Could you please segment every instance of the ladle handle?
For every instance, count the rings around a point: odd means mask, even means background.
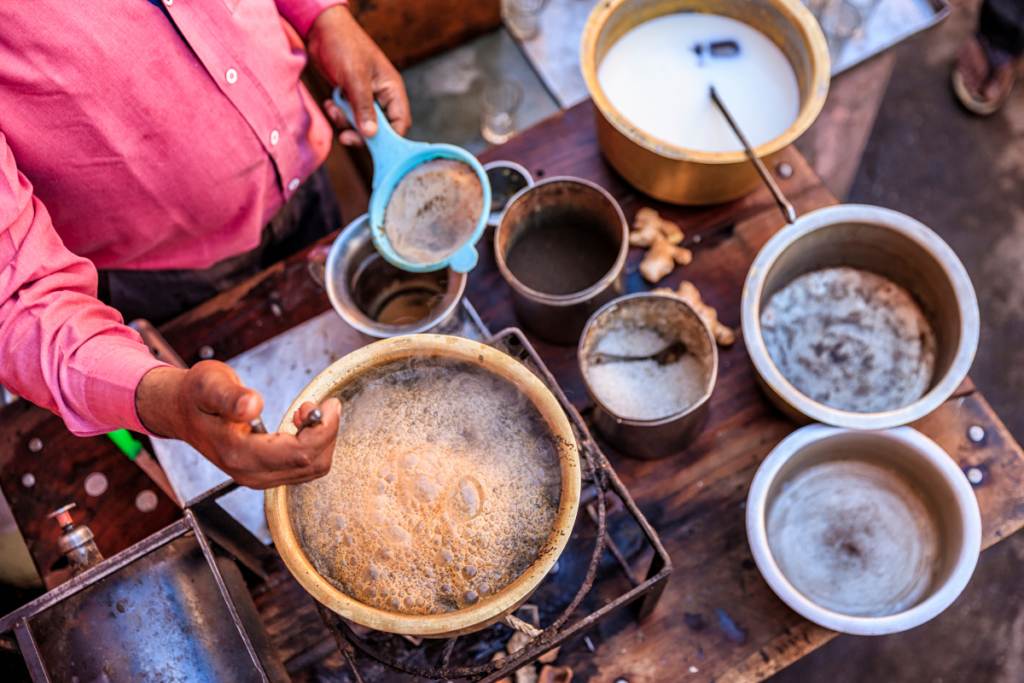
[[[371,154],[374,164],[374,174],[371,188],[376,189],[388,170],[409,156],[421,145],[407,140],[394,131],[378,104],[374,101],[374,109],[377,117],[378,131],[375,136],[368,138],[359,131],[351,104],[342,95],[340,87],[336,87],[333,92],[333,102],[342,109],[355,130],[363,137]]]
[[[710,90],[712,100],[719,109],[742,144],[747,155],[754,165],[757,171],[770,190],[788,223],[793,224],[796,220],[796,214],[793,205],[789,202],[764,164],[755,154],[751,145],[725,105],[719,97],[713,85]]]

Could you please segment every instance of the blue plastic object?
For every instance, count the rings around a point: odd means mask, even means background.
[[[477,264],[478,254],[475,246],[486,228],[491,202],[491,187],[485,171],[477,159],[465,149],[449,144],[430,144],[410,141],[398,135],[391,127],[379,106],[374,102],[379,132],[374,137],[365,139],[374,163],[374,173],[369,209],[370,226],[373,242],[379,253],[389,262],[401,269],[412,272],[428,272],[450,267],[459,274],[468,272]],[[401,178],[418,165],[435,158],[449,158],[465,163],[477,172],[483,191],[482,213],[473,234],[462,247],[447,258],[437,262],[425,264],[406,261],[394,250],[383,230],[384,213],[392,193]],[[333,99],[351,121],[355,121],[350,103],[341,96],[340,88],[334,88]]]

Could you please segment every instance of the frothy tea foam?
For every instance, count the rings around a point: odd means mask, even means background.
[[[464,162],[441,158],[425,162],[410,170],[396,185],[386,206],[383,224],[383,230],[396,253],[409,262],[419,264],[435,263],[452,255],[471,238],[484,209],[482,184],[475,170]]]
[[[464,608],[505,588],[530,566],[553,531],[560,498],[560,464],[555,436],[536,407],[517,387],[486,370],[462,361],[423,358],[392,363],[372,371],[342,394],[344,408],[331,471],[326,477],[289,488],[290,514],[305,552],[318,572],[349,597],[376,608],[406,614],[437,614]]]

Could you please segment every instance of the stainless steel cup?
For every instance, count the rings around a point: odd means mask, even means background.
[[[448,268],[438,271],[423,273],[407,272],[392,265],[383,259],[373,245],[368,216],[363,215],[352,222],[342,231],[330,248],[325,267],[324,284],[332,305],[341,317],[353,327],[369,337],[377,339],[440,330],[454,314],[465,289],[467,276]],[[400,297],[420,298],[430,309],[429,313],[421,319],[398,323],[381,322],[381,314]]]
[[[702,427],[708,404],[716,382],[718,365],[717,347],[710,329],[689,305],[672,294],[638,293],[616,299],[602,308],[589,320],[580,340],[578,355],[580,369],[589,393],[595,404],[594,421],[603,437],[624,455],[642,459],[659,459],[678,453],[694,439]],[[608,332],[627,328],[647,328],[656,330],[667,342],[682,341],[690,352],[701,360],[707,372],[705,392],[698,400],[683,410],[669,416],[654,420],[625,419],[617,415],[603,403],[592,387],[588,378],[591,357],[598,342]]]
[[[499,270],[512,289],[513,306],[520,320],[529,330],[554,343],[569,345],[577,343],[579,336],[591,315],[604,304],[622,294],[625,289],[625,265],[628,248],[628,227],[621,209],[613,197],[597,184],[577,178],[553,177],[518,192],[505,208],[495,234],[495,255]],[[568,221],[585,222],[594,239],[606,239],[619,246],[617,256],[611,268],[595,282],[580,291],[561,295],[550,294],[530,288],[511,272],[506,260],[511,249],[527,230],[559,231]],[[563,267],[572,269],[575,265],[567,260]]]

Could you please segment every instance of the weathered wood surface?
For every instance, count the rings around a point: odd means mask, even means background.
[[[676,680],[745,682],[761,680],[829,640],[834,634],[804,621],[776,598],[756,570],[746,542],[743,503],[755,469],[771,448],[796,427],[773,409],[756,386],[753,370],[741,341],[721,353],[719,378],[704,431],[693,445],[676,456],[657,462],[633,461],[606,447],[606,454],[673,556],[675,571],[656,611],[640,625],[623,613],[588,633],[597,650],[590,655],[580,638],[565,645],[558,660],[575,668],[576,680],[613,681],[621,677],[633,683]],[[594,137],[591,104],[584,103],[547,121],[485,155],[485,160],[510,159],[523,164],[537,176],[574,175],[598,182],[618,198],[629,220],[641,206],[653,206],[683,226],[695,261],[660,284],[673,285],[684,278],[695,282],[726,324],[737,325],[743,276],[759,248],[783,223],[768,193],[762,189],[732,204],[706,209],[673,208],[648,199],[625,185],[601,160]],[[329,308],[326,296],[309,280],[301,253],[165,326],[162,331],[187,362],[195,362],[200,346],[211,345],[217,358],[227,359]],[[979,465],[987,475],[978,489],[986,547],[1024,525],[1024,455],[969,380],[935,413],[915,425],[945,448],[963,467]],[[72,492],[76,475],[47,464],[61,457],[77,463],[84,444],[99,450],[104,440],[73,440],[55,419],[36,408],[8,407],[0,415],[0,484],[10,499],[15,492],[15,514],[39,563],[56,538],[45,537],[46,525],[32,526],[36,508],[27,505],[17,488],[25,466],[36,464],[37,486]],[[256,601],[272,636],[296,681],[346,680],[343,659],[333,651],[310,597],[285,573],[278,572],[270,584],[257,589]],[[471,277],[467,295],[493,331],[517,323],[509,304],[507,286],[496,271],[489,243],[482,243],[480,264]],[[801,214],[836,201],[794,149],[784,157],[796,172],[780,183]],[[588,416],[590,404],[576,367],[575,348],[554,346],[530,338],[574,404]],[[150,519],[124,507],[131,498],[111,481],[110,504],[123,499],[103,528],[125,540],[132,529],[142,534]],[[597,584],[592,600],[597,602],[624,592],[622,577]],[[629,257],[629,291],[649,288],[635,271],[642,254],[636,249]],[[29,436],[44,433],[46,459],[26,451]],[[973,444],[965,434],[971,425],[983,426],[986,438]],[[117,452],[113,464],[138,472]],[[79,502],[92,511],[98,499]],[[59,454],[48,450],[50,444],[61,445]],[[281,315],[273,314],[271,304],[277,302]]]
[[[59,418],[47,411],[21,400],[0,410],[0,484],[45,586],[52,589],[70,577],[57,546],[61,530],[47,514],[74,501],[78,507],[71,514],[77,523],[91,526],[99,550],[108,557],[141,540],[169,524],[180,516],[179,508],[162,491],[105,436],[81,438],[70,433]],[[102,473],[108,480],[108,489],[98,497],[89,496],[84,489],[85,479],[94,472]],[[145,489],[153,491],[159,499],[157,509],[143,514],[135,506],[135,497]],[[29,450],[29,443],[37,437],[42,443],[42,449],[36,453]],[[33,486],[24,486],[23,479],[29,473],[34,479]]]

